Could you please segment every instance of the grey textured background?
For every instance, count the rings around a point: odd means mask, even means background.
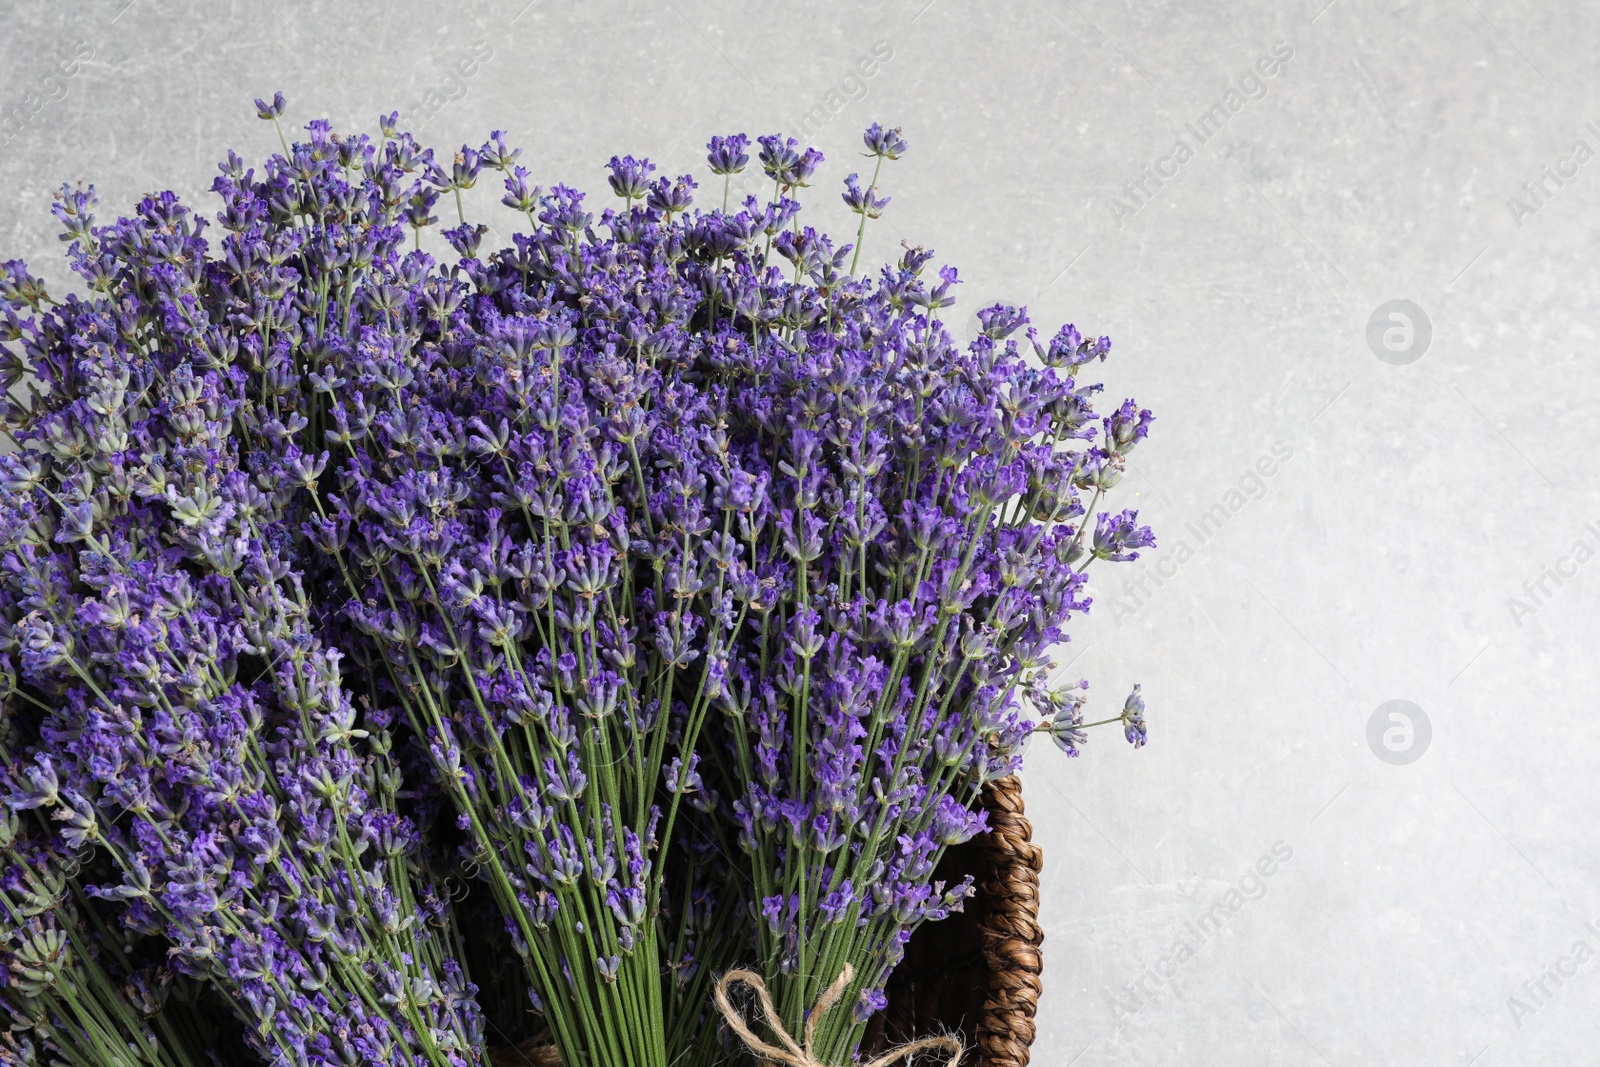
[[[962,317],[997,297],[1027,303],[1047,332],[1063,320],[1115,337],[1107,389],[1153,406],[1160,420],[1120,493],[1163,537],[1143,561],[1097,575],[1098,609],[1061,658],[1094,683],[1090,712],[1112,715],[1130,682],[1145,683],[1153,741],[1138,753],[1104,730],[1076,763],[1043,744],[1029,755],[1027,801],[1048,860],[1043,887],[1048,966],[1035,1061],[1042,1064],[1491,1065],[1596,1062],[1600,991],[1600,846],[1590,822],[1600,788],[1594,635],[1600,616],[1600,480],[1593,471],[1599,159],[1534,201],[1522,185],[1569,164],[1576,141],[1600,151],[1595,8],[1505,0],[983,4],[787,5],[782,10],[697,0],[566,6],[522,0],[433,4],[87,2],[1,5],[0,249],[64,278],[47,204],[61,181],[94,181],[109,211],[166,186],[207,207],[214,162],[230,144],[255,160],[277,144],[248,101],[283,88],[296,124],[318,115],[370,131],[380,110],[399,109],[444,149],[507,128],[537,180],[603,191],[600,166],[614,151],[651,155],[667,172],[704,171],[701,146],[710,133],[794,131],[813,108],[824,120],[811,139],[829,155],[810,216],[846,224],[836,193],[869,120],[904,126],[913,149],[885,178],[895,203],[868,235],[867,259],[887,257],[904,234],[962,269]],[[1380,361],[1366,339],[1375,308],[1410,299],[1431,321],[1432,345],[1409,366]],[[1374,709],[1400,698],[1422,708],[1433,734],[1420,760],[1396,766],[1367,743]],[[1205,144],[1187,130],[1275,48],[1293,53]],[[1152,198],[1123,191],[1181,137],[1193,154]],[[94,53],[68,80],[57,66],[79,40]],[[1249,472],[1277,446],[1291,457],[1258,483]],[[856,66],[876,46],[891,54],[867,79]],[[486,181],[471,210],[495,219]],[[460,73],[480,41],[493,56]]]

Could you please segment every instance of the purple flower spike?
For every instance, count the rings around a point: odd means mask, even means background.
[[[727,175],[741,173],[750,160],[746,150],[751,142],[745,134],[736,134],[731,136],[714,136],[707,144],[708,154],[707,159],[711,172],[718,175]]]
[[[874,121],[863,134],[863,141],[870,155],[892,160],[897,159],[908,150],[908,144],[898,127],[886,129]]]
[[[810,177],[825,159],[822,153],[814,148],[806,148],[802,153],[795,138],[783,138],[779,135],[765,135],[757,139],[761,146],[759,158],[765,173],[772,179],[786,188],[797,188],[806,186]]]
[[[275,93],[270,103],[258,98],[254,102],[258,116],[263,120],[274,120],[281,116],[286,106],[286,101],[283,93],[280,91]]]
[[[1128,562],[1140,558],[1137,549],[1155,546],[1155,536],[1150,527],[1137,525],[1137,510],[1125,510],[1119,514],[1100,513],[1094,534],[1092,554],[1097,558],[1118,562]]]
[[[1147,740],[1147,730],[1143,715],[1145,706],[1141,693],[1141,686],[1136,683],[1125,703],[1122,715],[1126,740],[1136,749],[1144,746]]]
[[[656,168],[647,160],[636,160],[631,156],[613,156],[607,165],[609,170],[608,182],[612,190],[617,196],[629,201],[643,198],[647,195],[649,178]]]
[[[864,215],[869,218],[878,218],[892,198],[876,196],[871,188],[864,190],[860,189],[858,175],[852,173],[845,178],[846,190],[841,199],[853,212]]]
[[[978,311],[982,335],[992,340],[1002,340],[1028,323],[1027,308],[1018,308],[998,303]]]
[[[1130,450],[1147,436],[1153,416],[1150,410],[1139,408],[1135,400],[1129,399],[1115,412],[1103,421],[1107,439],[1117,451],[1125,453]]]

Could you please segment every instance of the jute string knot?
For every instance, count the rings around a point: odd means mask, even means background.
[[[816,1059],[813,1049],[816,1028],[824,1015],[835,1007],[854,976],[853,967],[847,963],[838,977],[826,989],[808,1014],[803,1035],[803,1044],[798,1044],[784,1026],[761,975],[748,970],[734,969],[723,974],[716,985],[715,1000],[729,1026],[750,1050],[768,1061],[794,1067],[830,1067]],[[960,1039],[950,1035],[919,1038],[892,1049],[861,1067],[886,1067],[904,1059],[908,1065],[918,1052],[937,1049],[948,1053],[944,1067],[956,1067],[966,1049]],[[730,1001],[729,990],[735,982],[750,987],[758,998],[763,1021],[784,1047],[779,1047],[762,1040],[750,1027],[743,1013]]]

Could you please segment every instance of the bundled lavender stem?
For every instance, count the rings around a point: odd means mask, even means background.
[[[916,925],[959,909],[972,887],[931,881],[942,850],[985,829],[971,808],[983,782],[1016,770],[1034,711],[1073,713],[1082,705],[1048,684],[1048,647],[1061,642],[1068,614],[1086,608],[1084,569],[1091,559],[1131,559],[1154,538],[1134,517],[1094,511],[1151,421],[1131,400],[1103,420],[1091,408],[1100,386],[1075,383],[1081,367],[1109,351],[1108,339],[1084,340],[1070,325],[1042,345],[1027,331],[1035,366],[1009,337],[1027,326],[1026,312],[998,305],[979,312],[983,333],[967,351],[957,349],[935,318],[957,276],[947,267],[931,289],[921,276],[929,255],[913,249],[869,287],[838,270],[844,254],[810,228],[783,230],[772,246],[795,265],[792,285],[762,278],[763,259],[735,248],[730,273],[713,277],[732,294],[733,315],[707,326],[704,367],[728,389],[728,450],[750,494],[736,502],[714,563],[729,574],[743,625],[708,653],[706,688],[720,712],[710,780],[726,792],[725,817],[747,862],[760,961],[791,1033],[801,1032],[808,1009],[849,964],[856,976],[847,996],[857,1008],[823,1018],[817,1044],[825,1062],[843,1062],[855,1048],[867,1018],[884,1004],[882,985]],[[874,194],[880,166],[907,148],[899,133],[873,126],[864,137],[876,177],[864,191],[852,175],[843,198],[867,223],[888,201]],[[776,206],[808,177],[792,146],[763,138],[762,164],[777,186]]]
[[[124,929],[166,939],[174,968],[211,984],[244,1023],[256,1052],[273,1063],[467,1064],[481,1061],[483,1038],[470,984],[457,962],[447,899],[420,869],[418,833],[396,808],[399,777],[381,715],[360,725],[334,649],[325,647],[295,559],[294,501],[306,478],[284,449],[306,426],[310,388],[297,379],[294,353],[306,336],[292,309],[331,280],[280,266],[314,239],[288,223],[314,211],[280,199],[285,225],[268,233],[261,219],[226,215],[225,258],[208,261],[199,221],[169,195],[145,200],[138,216],[102,230],[91,227],[89,194],[65,191],[60,205],[76,268],[93,293],[55,306],[19,264],[7,265],[9,341],[8,385],[28,374],[30,401],[10,403],[6,427],[22,451],[3,457],[8,502],[0,528],[9,705],[29,709],[42,749],[9,767],[15,809],[38,808],[62,824],[63,846],[106,854],[117,877],[84,887]],[[345,192],[339,209],[346,217],[383,210],[376,196]],[[333,168],[363,158],[360,143],[324,159]],[[304,176],[279,160],[279,186],[297,190]],[[384,230],[368,222],[369,241],[382,245]]]

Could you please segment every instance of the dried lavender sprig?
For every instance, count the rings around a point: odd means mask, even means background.
[[[898,128],[886,130],[878,123],[872,123],[864,133],[863,140],[868,150],[867,154],[875,159],[873,175],[865,191],[859,190],[854,173],[846,179],[847,190],[843,197],[844,203],[861,216],[849,272],[853,277],[859,263],[868,219],[879,217],[891,198],[874,196],[884,160],[898,159],[909,147]]]

